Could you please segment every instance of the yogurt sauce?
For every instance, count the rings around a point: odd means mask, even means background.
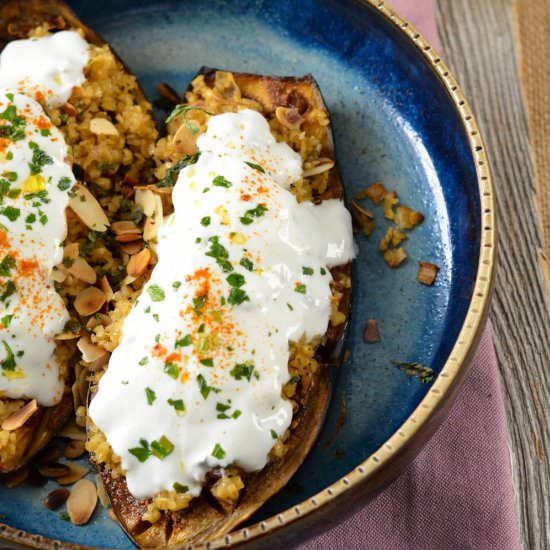
[[[40,405],[51,406],[59,402],[63,394],[64,384],[60,376],[58,360],[55,355],[55,335],[61,331],[69,318],[64,302],[55,289],[52,277],[53,267],[62,260],[62,244],[67,232],[65,210],[68,204],[68,194],[75,182],[70,166],[65,161],[68,151],[62,133],[53,125],[36,99],[49,105],[59,105],[68,100],[73,88],[84,81],[83,69],[88,60],[88,45],[77,33],[69,31],[42,38],[13,41],[6,46],[0,56],[0,396],[12,398],[35,398]]]
[[[325,334],[331,310],[330,267],[349,262],[354,256],[350,215],[340,200],[327,200],[317,207],[310,203],[299,204],[286,188],[301,175],[301,158],[285,144],[276,142],[265,119],[253,110],[212,116],[206,133],[198,139],[200,155],[196,163],[181,170],[173,191],[174,213],[166,218],[159,232],[158,263],[124,324],[122,341],[113,354],[88,412],[121,459],[130,492],[140,499],[164,490],[188,491],[198,496],[208,470],[236,463],[248,472],[265,467],[270,449],[289,426],[293,415],[290,402],[282,398],[282,386],[288,381],[289,342]]]

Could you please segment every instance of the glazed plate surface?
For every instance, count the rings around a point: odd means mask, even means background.
[[[352,318],[346,345],[350,355],[340,369],[328,417],[317,444],[289,485],[258,512],[251,524],[295,506],[338,481],[370,456],[399,429],[430,390],[430,384],[423,384],[398,369],[391,361],[416,361],[433,368],[437,375],[446,363],[461,331],[473,296],[483,234],[482,200],[470,136],[464,124],[463,116],[431,64],[408,36],[373,6],[354,1],[286,0],[275,2],[258,0],[193,2],[178,1],[114,0],[106,4],[90,0],[69,2],[79,17],[110,43],[140,81],[150,101],[156,97],[156,85],[163,80],[181,93],[202,64],[229,70],[281,75],[311,74],[317,79],[332,116],[338,159],[348,199],[377,180],[398,193],[402,202],[425,214],[425,220],[404,243],[410,258],[397,270],[388,269],[376,247],[388,226],[380,208],[376,207],[377,228],[371,238],[357,237],[359,254],[354,269]],[[41,500],[55,486],[53,482],[42,488],[0,489],[0,514],[8,525],[55,539],[97,547],[128,548],[133,546],[104,510],[97,510],[89,526],[75,527],[44,507]],[[415,281],[418,260],[432,262],[441,267],[434,287],[426,287]],[[382,339],[378,344],[364,344],[362,337],[365,320],[377,319]]]

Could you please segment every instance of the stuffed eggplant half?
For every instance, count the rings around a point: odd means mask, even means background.
[[[106,322],[102,312],[125,275],[126,254],[111,229],[128,216],[132,206],[124,199],[139,173],[140,177],[152,176],[151,154],[157,135],[149,107],[136,82],[110,50],[60,2],[48,1],[11,2],[0,5],[0,286],[0,472],[7,472],[20,468],[50,440],[76,409],[78,423],[84,427],[88,368],[97,368],[108,359],[108,352],[91,344],[88,334],[95,324]],[[84,354],[79,361],[76,347]]]
[[[311,77],[284,79],[203,69],[168,119],[168,134],[156,146],[158,184],[136,189],[136,200],[146,213],[159,221],[158,236],[126,296],[116,295],[112,321],[95,340],[116,345],[103,375],[98,374],[90,405],[87,446],[121,526],[138,546],[149,547],[205,542],[232,531],[286,484],[310,450],[322,423],[329,396],[328,360],[345,327],[349,309],[350,265],[354,252],[350,215],[342,203],[343,189],[336,169],[329,117],[316,84]]]

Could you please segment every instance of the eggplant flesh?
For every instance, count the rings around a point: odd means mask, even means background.
[[[351,263],[331,270],[341,298],[339,309],[346,317],[346,321],[336,326],[330,325],[323,346],[318,349],[315,357],[319,363],[319,370],[303,377],[297,387],[298,411],[294,414],[290,435],[285,444],[288,450],[284,457],[272,460],[260,471],[243,475],[244,487],[235,506],[229,509],[225,508],[205,490],[184,509],[176,512],[164,511],[157,522],[151,523],[141,520],[151,499],[136,499],[128,490],[124,476],[113,478],[105,464],[95,464],[116,515],[123,529],[137,546],[147,548],[153,548],[211,541],[230,532],[249,518],[270,498],[282,489],[303,462],[315,442],[323,422],[331,394],[331,368],[340,358],[343,338],[350,307],[350,289],[339,287],[337,281],[343,276],[351,277]],[[278,107],[291,108],[303,113],[309,109],[321,109],[329,116],[318,86],[312,76],[298,77],[274,77],[241,73],[231,73],[243,97],[259,104],[263,115],[270,120]],[[343,198],[343,186],[336,166],[329,171],[327,187],[321,195],[314,198],[316,202],[330,198]],[[331,128],[327,126],[323,134],[321,156],[334,160],[334,148]],[[202,75],[207,83],[214,81],[217,70],[202,68],[197,76]]]

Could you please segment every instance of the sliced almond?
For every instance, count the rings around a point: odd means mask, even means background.
[[[100,281],[100,286],[105,296],[106,301],[108,302],[112,300],[114,295],[114,293],[110,284],[106,276],[103,276],[101,280]]]
[[[74,306],[79,315],[84,316],[89,316],[99,311],[104,304],[106,300],[105,294],[101,290],[96,287],[91,286],[80,292],[74,301]]]
[[[74,483],[84,477],[89,471],[89,469],[72,462],[69,462],[64,465],[68,466],[69,470],[65,475],[60,476],[56,478],[57,482],[63,485],[68,485]]]
[[[384,198],[387,193],[387,191],[383,185],[379,182],[375,182],[359,195],[365,195],[375,204],[380,203]]]
[[[97,135],[109,135],[116,136],[120,134],[113,123],[106,119],[102,118],[95,118],[90,121],[90,131]]]
[[[127,275],[134,277],[138,277],[143,274],[148,265],[151,258],[151,254],[149,248],[145,248],[140,252],[131,257],[127,265]]]
[[[86,441],[86,435],[84,431],[77,426],[73,418],[66,423],[62,429],[58,434],[61,437],[67,438],[71,440]]]
[[[365,235],[369,236],[374,229],[375,225],[374,214],[369,210],[365,208],[356,201],[351,201],[351,211],[353,219],[357,222],[364,231]]]
[[[137,277],[135,277],[128,275],[122,280],[121,285],[122,286],[129,285],[135,282],[136,278]]]
[[[50,478],[56,478],[68,475],[71,471],[68,464],[54,463],[50,463],[39,466],[38,470],[43,477]]]
[[[66,280],[68,274],[66,270],[61,267],[63,266],[55,266],[52,271],[51,277],[55,282],[62,283]]]
[[[141,240],[141,235],[138,233],[124,233],[126,234],[122,234],[116,235],[115,239],[119,242],[124,243],[132,242],[134,241]]]
[[[83,359],[86,363],[90,363],[95,361],[108,355],[108,352],[102,348],[92,343],[87,336],[83,336],[78,340],[77,346],[81,353]]]
[[[1,429],[7,431],[13,431],[23,426],[31,417],[38,409],[37,401],[34,399],[27,403],[7,418],[2,422]]]
[[[56,340],[72,340],[77,338],[81,335],[79,333],[75,333],[70,331],[69,332],[65,332],[57,334],[55,337]]]
[[[74,440],[69,442],[66,446],[64,450],[64,456],[69,459],[75,459],[80,457],[84,453],[85,449],[85,441],[80,441]]]
[[[70,495],[67,501],[67,511],[72,523],[76,525],[82,525],[87,523],[91,517],[97,505],[97,491],[94,483],[86,479],[80,479],[73,487]]]
[[[393,220],[395,219],[395,213],[393,207],[399,203],[399,200],[395,192],[391,191],[393,192],[388,192],[384,195],[383,200],[383,212],[386,219]]]
[[[399,266],[407,257],[407,253],[403,248],[399,247],[400,248],[395,248],[389,249],[384,252],[384,260],[390,267],[395,268]]]
[[[127,254],[132,255],[137,254],[143,247],[143,242],[144,241],[140,240],[139,241],[135,241],[121,244],[121,250]]]
[[[155,195],[153,191],[149,189],[136,189],[135,194],[135,200],[136,204],[140,206],[145,216],[152,216],[154,212],[156,203],[155,200]]]
[[[81,184],[77,183],[73,188],[69,200],[69,205],[75,214],[80,218],[83,223],[91,229],[100,232],[104,232],[109,226],[109,221],[103,209],[97,200],[87,188]]]
[[[161,197],[155,194],[155,208],[153,214],[147,218],[145,223],[143,235],[143,239],[147,242],[151,241],[156,240],[158,234],[158,230],[162,222],[163,216],[163,209]]]
[[[172,188],[170,187],[160,187],[156,185],[152,184],[148,184],[150,185],[135,186],[135,190],[149,190],[155,195],[168,195],[172,193]]]
[[[320,174],[329,170],[333,168],[335,164],[333,160],[326,158],[322,157],[314,161],[311,161],[301,175],[304,177],[311,177]]]
[[[63,256],[65,258],[75,259],[79,257],[79,244],[77,243],[70,243],[64,247]]]
[[[182,123],[172,138],[172,142],[177,152],[181,155],[191,155],[197,152],[197,132],[194,133],[185,123]]]
[[[97,475],[95,479],[96,479],[96,485],[98,496],[98,498],[101,504],[105,509],[109,506],[110,502],[100,475]]]
[[[55,510],[57,509],[66,502],[70,494],[69,490],[65,488],[59,488],[52,491],[45,497],[44,502],[45,507],[51,510]]]
[[[111,230],[117,235],[125,234],[130,233],[140,233],[140,230],[133,221],[125,220],[121,221],[116,221],[111,224]]]
[[[92,267],[88,263],[85,259],[81,257],[77,257],[67,269],[69,273],[78,279],[89,284],[95,284],[97,277],[96,273]]]
[[[412,229],[416,225],[422,222],[424,218],[423,214],[419,212],[413,210],[406,206],[402,205],[397,207],[394,218],[396,223],[400,228],[405,229]]]
[[[300,129],[301,123],[302,125],[304,119],[296,108],[279,106],[276,108],[275,113],[277,120],[285,127],[289,129],[296,130]]]

